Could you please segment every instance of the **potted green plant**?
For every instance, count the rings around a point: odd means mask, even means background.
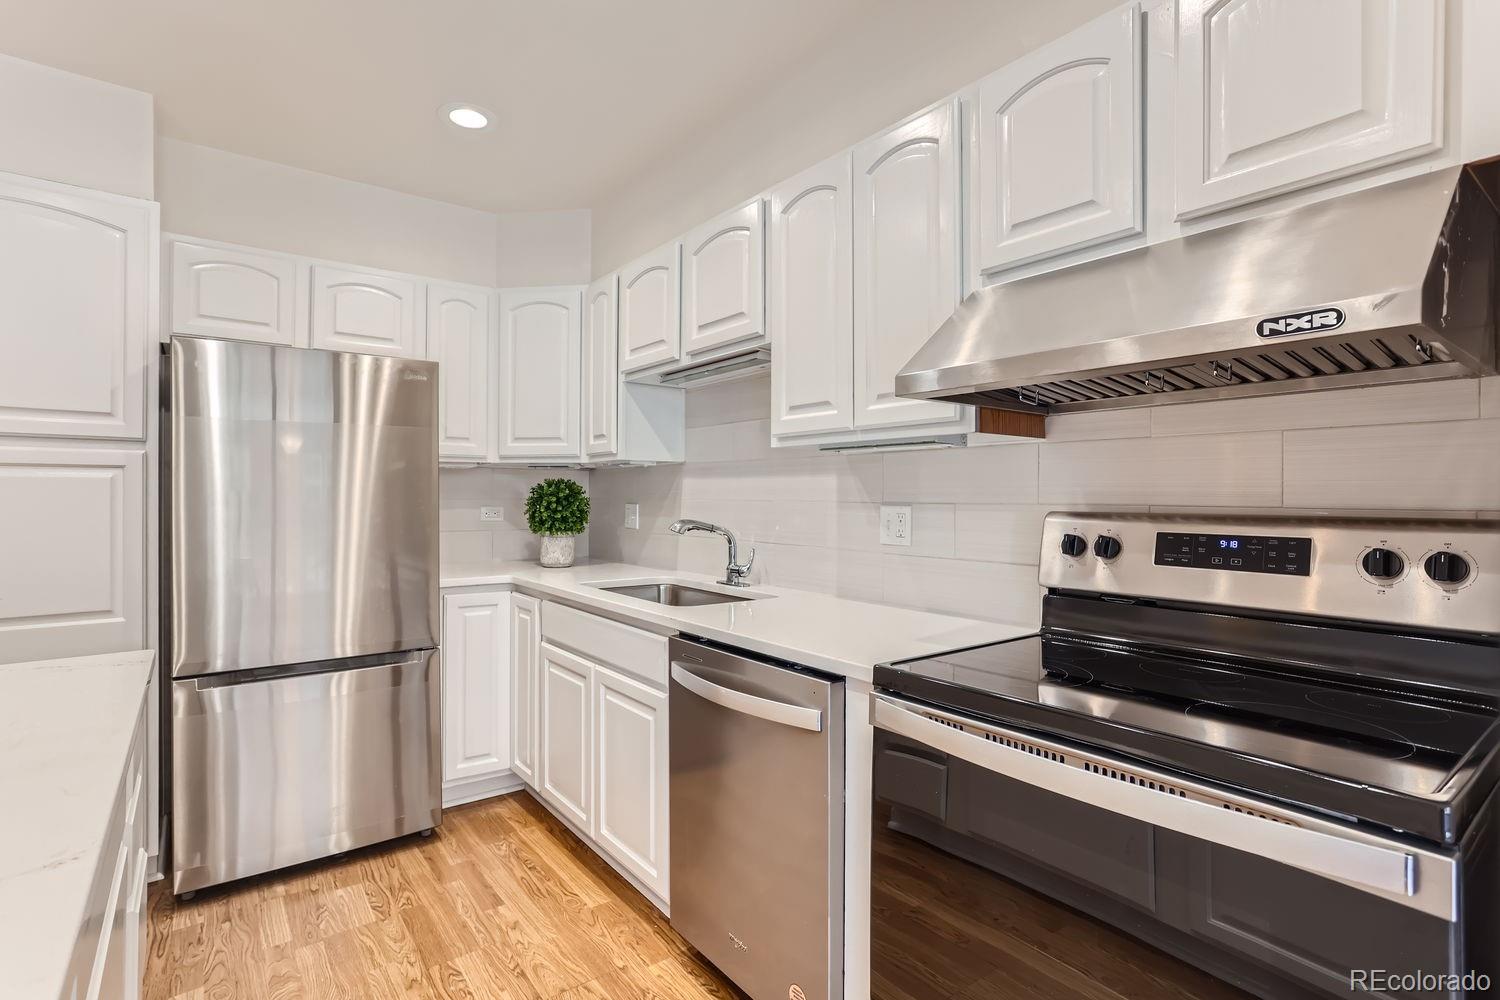
[[[579,483],[567,478],[549,478],[531,487],[525,505],[525,513],[529,529],[541,538],[540,565],[551,568],[571,567],[574,561],[576,536],[586,530],[590,511],[590,502],[586,492]]]

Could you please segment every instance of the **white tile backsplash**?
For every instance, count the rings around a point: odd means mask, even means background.
[[[677,538],[665,529],[681,515],[724,523],[758,551],[752,581],[819,590],[849,597],[1007,621],[1035,621],[1041,604],[1036,578],[1042,519],[1049,510],[1080,507],[1235,514],[1296,513],[1472,516],[1500,510],[1500,378],[1397,386],[1058,416],[1049,419],[1047,440],[958,450],[836,456],[805,449],[770,449],[768,381],[759,378],[688,392],[688,462],[681,466],[595,471],[588,480],[596,509],[589,542],[593,555],[662,567],[722,573],[726,546],[717,537]],[[519,517],[519,501],[474,493],[466,482],[446,518],[445,545],[470,546],[468,512],[487,502],[506,506],[507,525]],[[913,505],[913,545],[907,549],[878,544],[879,503]],[[641,529],[621,528],[625,502],[641,503]],[[491,544],[503,544],[504,534],[490,529]]]

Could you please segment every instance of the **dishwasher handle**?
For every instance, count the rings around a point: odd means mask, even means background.
[[[695,695],[729,710],[779,724],[820,733],[823,728],[823,714],[820,710],[778,701],[739,691],[714,683],[691,671],[685,664],[673,661],[670,669],[671,677],[678,685]]]

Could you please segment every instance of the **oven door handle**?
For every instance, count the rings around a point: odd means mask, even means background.
[[[1451,921],[1457,920],[1457,867],[1452,857],[1192,781],[1038,737],[877,694],[871,710],[874,725],[990,771],[1126,817],[1301,869]],[[1224,803],[1216,806],[1187,796],[1194,792]],[[1129,775],[1123,779],[1109,774],[1112,767]],[[1162,791],[1162,784],[1178,790]]]

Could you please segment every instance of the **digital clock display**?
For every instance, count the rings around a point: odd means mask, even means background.
[[[1228,535],[1201,533],[1158,532],[1156,538],[1155,565],[1192,568],[1305,576],[1309,575],[1312,552],[1311,539],[1305,537]]]

